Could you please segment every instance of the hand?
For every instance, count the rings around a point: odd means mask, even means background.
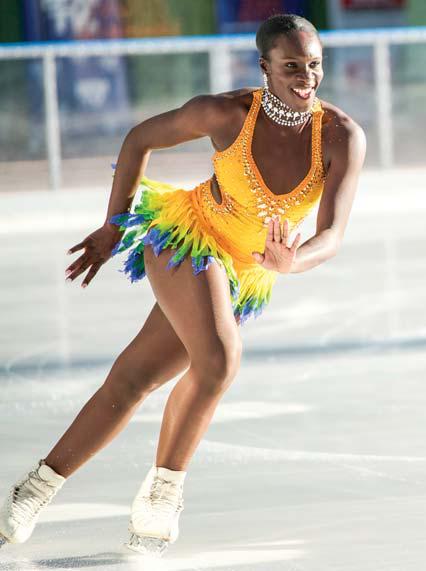
[[[269,222],[264,254],[257,252],[252,252],[254,259],[266,269],[276,271],[282,273],[289,273],[300,241],[301,235],[300,233],[297,234],[291,246],[287,246],[289,234],[289,224],[288,219],[284,219],[283,228],[281,228],[280,220],[277,216],[272,218]]]
[[[68,280],[73,280],[88,268],[91,268],[80,286],[86,287],[97,273],[100,268],[111,256],[112,251],[114,247],[120,240],[124,231],[119,229],[119,227],[107,223],[89,235],[81,242],[72,247],[68,250],[67,254],[71,254],[83,248],[85,252],[67,268],[65,274]]]

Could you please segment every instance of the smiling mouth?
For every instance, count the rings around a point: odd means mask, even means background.
[[[314,88],[312,87],[308,87],[310,88],[291,88],[291,91],[298,97],[303,100],[305,100],[309,99],[314,92]]]

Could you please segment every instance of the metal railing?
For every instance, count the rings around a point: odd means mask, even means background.
[[[43,62],[43,73],[46,132],[46,144],[49,168],[50,189],[59,189],[61,185],[61,160],[60,119],[58,103],[56,58],[61,57],[114,56],[205,52],[209,53],[209,66],[210,87],[212,94],[232,89],[231,50],[255,50],[254,34],[238,35],[203,36],[108,40],[0,44],[0,60],[41,58]],[[396,44],[426,43],[426,27],[414,27],[412,28],[388,28],[321,32],[320,36],[324,47],[370,46],[374,51],[374,82],[377,116],[380,165],[385,168],[391,165],[393,160],[393,140],[390,50],[390,46]]]

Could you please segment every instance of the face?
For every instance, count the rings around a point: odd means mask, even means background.
[[[270,90],[292,109],[299,111],[309,110],[313,103],[314,97],[323,77],[322,60],[322,47],[318,38],[315,33],[302,31],[294,31],[278,36],[275,40],[273,48],[269,51],[268,59],[260,58],[261,71],[266,71]]]

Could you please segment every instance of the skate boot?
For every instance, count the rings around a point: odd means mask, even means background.
[[[6,543],[23,543],[30,537],[43,507],[49,504],[66,479],[58,474],[51,468],[45,464],[44,460],[40,460],[36,466],[13,486],[0,509],[0,547]]]
[[[152,466],[138,492],[133,502],[131,510],[131,517],[129,525],[130,538],[125,547],[137,552],[161,557],[169,545],[175,542],[179,534],[178,521],[181,512],[184,508],[183,495],[183,487],[186,471],[176,471],[161,467]]]

